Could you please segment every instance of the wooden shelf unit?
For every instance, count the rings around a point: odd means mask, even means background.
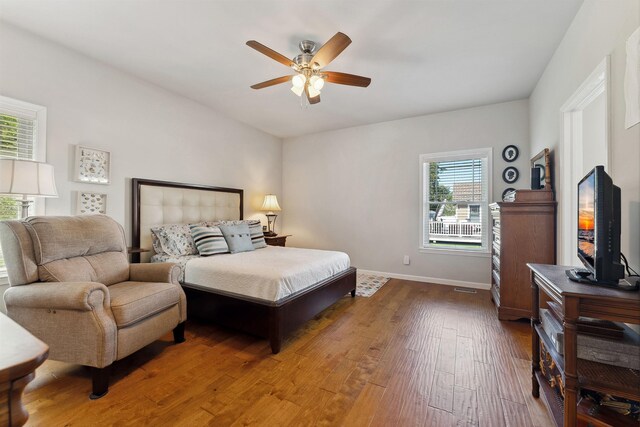
[[[541,200],[517,201],[520,190],[517,190],[515,202],[499,202],[490,205],[493,235],[492,248],[492,277],[491,296],[496,306],[500,320],[512,320],[531,317],[531,302],[530,279],[527,263],[555,263],[556,255],[555,223],[556,219],[556,203],[552,200]],[[551,192],[540,190],[536,193],[549,199]],[[528,191],[529,198],[533,198],[536,192]]]
[[[532,327],[532,396],[542,397],[557,426],[574,427],[578,420],[597,426],[624,425],[627,420],[630,425],[638,425],[629,417],[625,418],[614,412],[579,397],[580,389],[583,388],[624,398],[640,401],[640,370],[619,367],[577,358],[577,322],[579,317],[585,317],[636,324],[640,324],[640,293],[623,291],[573,282],[566,277],[565,270],[572,267],[538,264],[527,264],[531,271],[531,283],[533,307],[546,308],[546,301],[554,301],[562,306],[564,342],[563,356],[556,351],[550,339],[541,327],[539,310],[533,310],[531,321]],[[558,404],[559,394],[550,387],[539,368],[540,348],[541,340],[563,377],[565,386],[561,412]]]

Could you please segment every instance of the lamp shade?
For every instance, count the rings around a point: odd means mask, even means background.
[[[58,195],[55,183],[53,166],[49,164],[34,161],[18,159],[0,159],[0,194],[5,195],[17,195],[47,197],[57,197]]]
[[[267,194],[269,195],[265,195],[264,201],[261,210],[266,211],[272,212],[275,211],[281,211],[281,209],[278,203],[276,196],[272,194]]]

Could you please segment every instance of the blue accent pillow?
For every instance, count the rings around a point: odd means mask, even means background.
[[[233,225],[218,225],[226,241],[230,251],[232,254],[237,253],[251,251],[255,249],[252,242],[249,227],[246,223]]]

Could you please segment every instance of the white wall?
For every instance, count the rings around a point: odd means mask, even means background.
[[[515,143],[520,149],[520,156],[515,163],[521,174],[515,188],[529,188],[528,102],[523,100],[463,110],[381,123],[287,139],[283,146],[283,211],[287,214],[284,232],[292,234],[289,242],[296,246],[342,250],[350,255],[353,265],[362,269],[441,279],[486,284],[490,283],[490,266],[488,257],[433,254],[418,252],[420,227],[419,154],[493,146],[493,199],[499,199],[503,189],[507,187],[502,181],[501,174],[506,164],[501,157],[502,148]],[[411,255],[411,265],[402,265],[403,255]]]
[[[549,146],[554,152],[554,169],[556,178],[563,172],[560,146],[560,108],[603,59],[607,54],[611,57],[610,92],[610,136],[611,150],[610,173],[615,184],[622,188],[622,250],[636,270],[640,267],[640,167],[640,124],[625,131],[624,126],[625,107],[624,98],[624,78],[626,58],[625,41],[640,24],[640,0],[585,0],[534,90],[530,98],[530,135],[532,152]],[[561,179],[556,179],[557,200],[561,200],[563,191],[577,191],[574,189],[563,189]],[[559,227],[558,236],[562,235]]]
[[[46,211],[48,215],[65,215],[73,213],[76,191],[94,191],[107,193],[107,213],[126,226],[126,237],[130,240],[130,178],[135,177],[240,188],[245,190],[245,217],[256,216],[265,193],[281,194],[281,140],[223,116],[207,107],[126,74],[99,62],[1,22],[0,29],[0,94],[47,107],[47,162],[54,164],[59,198],[47,200]],[[112,169],[112,183],[107,186],[72,182],[74,150],[76,143],[111,151]]]

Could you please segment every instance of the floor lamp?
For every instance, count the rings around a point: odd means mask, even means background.
[[[21,218],[26,218],[29,212],[29,208],[33,201],[28,198],[33,197],[57,197],[58,195],[55,183],[53,166],[49,164],[35,161],[19,159],[6,159],[0,159],[0,195],[18,196],[22,196],[21,203]]]

